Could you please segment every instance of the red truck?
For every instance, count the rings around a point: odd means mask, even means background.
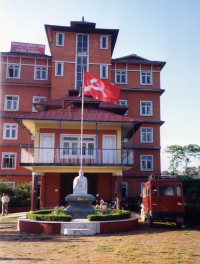
[[[153,221],[158,220],[170,222],[175,222],[179,228],[181,227],[184,221],[184,212],[185,214],[184,205],[183,190],[181,181],[176,179],[169,176],[155,175],[150,175],[149,180],[143,187],[142,201],[141,208],[141,217],[142,221],[148,220],[148,226],[151,227],[153,226]]]

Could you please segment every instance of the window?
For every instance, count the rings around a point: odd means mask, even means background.
[[[38,96],[33,96],[33,103],[38,103],[44,101],[48,100],[47,99],[46,97]],[[37,112],[36,108],[35,108],[33,104],[32,108],[32,112]]]
[[[126,182],[122,182],[122,198],[127,198],[128,194],[128,183]],[[115,197],[117,197],[117,182],[115,182]]]
[[[77,38],[77,54],[82,55],[88,55],[88,36],[86,35],[78,35]]]
[[[56,62],[55,65],[55,76],[63,76],[63,66],[64,66],[63,62]]]
[[[20,66],[18,65],[10,65],[10,63],[7,67],[7,76],[5,77],[10,78],[15,78],[19,79],[20,77]]]
[[[14,153],[4,153],[3,151],[2,156],[1,170],[2,169],[16,169],[16,155],[18,154]]]
[[[157,196],[157,186],[152,186],[152,196]]]
[[[142,128],[144,127],[140,128],[140,142],[145,143],[153,143],[153,128]]]
[[[153,113],[152,108],[152,101],[140,101],[140,115],[143,116],[152,116],[152,111]]]
[[[101,36],[100,39],[100,48],[103,49],[108,49],[108,36]]]
[[[179,184],[178,186],[177,184],[176,189],[177,196],[182,196],[181,186]]]
[[[77,47],[76,54],[77,52],[76,67],[76,89],[80,89],[82,83],[83,71],[83,67],[84,65],[84,70],[88,71],[87,70],[88,60],[88,36],[86,35],[77,35]]]
[[[140,82],[141,85],[151,85],[152,83],[152,76],[151,72],[146,71],[142,71],[141,73]]]
[[[19,105],[19,96],[17,95],[5,95],[5,101],[4,110],[7,111],[18,111]]]
[[[2,182],[2,185],[8,187],[6,188],[14,189],[15,187],[15,182]]]
[[[143,171],[152,171],[153,169],[153,156],[151,155],[141,155],[140,158],[140,170]]]
[[[108,79],[108,65],[100,65],[100,78],[104,79]]]
[[[35,71],[35,79],[38,80],[47,80],[47,67],[41,67],[43,66],[39,67],[41,66],[36,66]]]
[[[18,126],[19,125],[15,124],[4,123],[3,135],[3,139],[15,139],[13,140],[17,139],[18,131]]]
[[[127,100],[120,100],[117,102],[115,102],[115,104],[123,106],[128,107],[127,102]],[[129,110],[127,110],[124,115],[127,115],[128,111]]]
[[[81,142],[81,136],[79,135],[62,135],[61,140],[61,149],[62,147],[61,153],[61,157],[65,158],[69,158],[69,157],[73,158],[77,157],[76,158],[80,156]],[[83,140],[82,154],[83,158],[94,158],[95,152],[94,154],[95,146],[95,136],[89,136],[84,135]]]
[[[172,186],[162,186],[158,188],[160,189],[159,190],[160,196],[174,196],[174,190]]]
[[[128,83],[127,82],[126,71],[124,70],[116,70],[115,79],[115,83],[124,84]]]
[[[56,35],[56,46],[64,46],[64,33],[61,33],[57,32]]]

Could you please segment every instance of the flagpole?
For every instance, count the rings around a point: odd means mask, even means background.
[[[83,118],[84,102],[84,93],[83,89],[84,85],[84,65],[83,67],[83,76],[82,80],[83,78],[82,83],[82,103],[81,118],[81,164],[80,169],[82,172],[82,157],[83,141]]]

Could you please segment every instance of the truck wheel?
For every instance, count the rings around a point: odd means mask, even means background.
[[[149,228],[153,227],[153,218],[151,217],[149,211],[148,213],[148,227],[151,227]]]
[[[141,210],[141,218],[142,222],[145,222],[146,218],[146,217],[142,209]]]

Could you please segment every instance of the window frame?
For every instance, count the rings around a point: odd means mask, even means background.
[[[153,72],[149,71],[142,70],[140,73],[140,85],[152,85],[153,83],[152,77],[152,73]],[[145,74],[145,82],[143,82],[143,74]],[[147,82],[148,78],[149,75],[150,77],[150,83]]]
[[[127,84],[127,70],[126,69],[124,70],[117,70],[116,68],[115,73],[115,83],[118,84]],[[122,76],[125,75],[125,80],[123,83],[122,79]],[[117,78],[118,74],[120,77],[120,81],[118,82]],[[121,74],[124,72],[125,72],[125,74]],[[116,73],[119,72],[119,74]]]
[[[21,69],[20,64],[14,63],[8,63],[7,65],[6,74],[6,78],[15,79],[20,79],[20,77]],[[18,76],[14,76],[15,69],[13,69],[13,77],[9,76],[10,75],[9,72],[9,67],[12,66],[15,68],[17,65],[18,69]]]
[[[102,49],[107,50],[108,48],[108,36],[106,35],[101,35],[100,38],[100,49]],[[104,48],[103,43],[103,39],[106,38],[106,45]]]
[[[100,67],[100,78],[103,79],[108,79],[108,65],[106,64],[101,64]],[[105,66],[105,78],[103,75],[103,69]]]
[[[64,62],[60,61],[56,61],[55,64],[55,76],[59,77],[63,77],[64,67]],[[59,63],[61,66],[61,74],[56,73],[58,72],[58,67]]]
[[[12,123],[4,123],[3,130],[3,140],[17,140],[18,136],[18,124]],[[6,137],[6,126],[10,126],[9,132],[10,136],[8,137]],[[13,139],[12,134],[12,126],[16,127],[15,128],[14,131],[15,129],[15,136]]]
[[[4,111],[18,111],[19,109],[19,95],[5,95],[4,107]],[[12,97],[11,105],[11,109],[9,109],[7,108],[7,104],[8,100],[7,97]],[[13,109],[13,98],[16,97],[17,98],[16,102],[17,100],[17,105],[16,109]]]
[[[61,134],[60,145],[61,146],[60,153],[60,157],[63,158],[71,158],[71,159],[80,157],[80,153],[79,149],[81,148],[81,135],[79,134]],[[86,154],[82,154],[83,159],[92,159],[96,158],[96,135],[90,135],[86,134],[88,135],[83,135],[83,144],[85,143],[84,140],[84,138],[93,138],[94,140],[90,142],[90,141],[85,142],[88,143],[92,143],[94,144],[93,153],[92,155],[88,154],[88,150],[90,149],[86,146],[86,150],[87,152]],[[64,152],[64,143],[69,143],[69,148],[68,146],[69,153],[66,154],[62,153]],[[75,143],[77,144],[77,153],[75,154],[72,153],[73,149],[72,144]],[[77,141],[76,139],[72,140],[64,140],[64,137],[75,138],[77,138]]]
[[[75,90],[80,90],[81,85],[83,80],[82,81],[83,75],[83,64],[84,66],[84,70],[88,71],[89,73],[89,34],[85,34],[77,33],[76,36],[76,55],[75,72]],[[86,52],[80,52],[79,51],[80,48],[83,51],[84,45],[83,43],[85,42],[83,39],[84,36],[88,37],[87,38],[87,48]],[[80,41],[82,44],[81,48],[80,46],[79,48],[79,43]],[[79,36],[83,37],[82,38],[81,42],[79,39]],[[80,60],[81,62],[78,61]],[[85,60],[86,62],[83,61]]]
[[[153,128],[151,127],[140,127],[140,142],[143,143],[153,143]],[[141,131],[144,130],[151,130],[150,134],[152,135],[150,137],[152,138],[148,141],[149,140],[143,141],[143,137],[142,134],[145,133]],[[146,140],[148,137],[148,132],[146,132]]]
[[[36,65],[35,67],[34,80],[47,80],[48,79],[48,75],[47,77],[48,73],[47,66],[41,66],[43,65],[38,66]],[[40,76],[42,76],[42,68],[45,68],[45,78],[37,78],[37,70],[38,72],[37,68],[40,68]]]
[[[60,46],[63,47],[64,45],[64,36],[65,34],[61,32],[56,32],[56,46]],[[59,35],[62,35],[62,44],[59,44]]]
[[[140,101],[140,116],[153,116],[153,101]],[[142,103],[150,103],[151,104],[150,109],[150,114],[147,113],[147,106],[145,106],[145,114],[142,114],[142,106],[143,108]]]
[[[140,171],[153,171],[153,155],[140,155]],[[151,168],[149,169],[147,165],[148,160],[146,159],[151,158]],[[142,168],[142,161],[145,161],[145,168]]]
[[[35,108],[33,104],[37,102],[37,101],[34,100],[37,99],[39,98],[40,99],[46,99],[44,100],[39,100],[39,102],[46,101],[47,99],[47,97],[43,96],[33,96],[32,110],[32,112],[37,112],[37,110]]]
[[[13,190],[15,187],[15,182],[8,182],[10,181],[4,182],[4,181],[1,183],[6,185],[5,186]],[[11,185],[12,185],[12,186],[11,187]]]
[[[115,104],[120,105],[120,106],[125,106],[128,107],[127,100],[119,100],[118,102],[115,102]],[[128,114],[128,110],[125,113],[124,115],[127,115]],[[125,102],[125,104],[123,104]],[[121,104],[121,103],[123,103]]]
[[[2,152],[1,168],[3,170],[16,170],[16,166],[17,154],[16,152]],[[5,154],[6,155],[10,155],[8,156],[14,155],[15,156],[14,159],[14,167],[13,168],[7,167],[3,167],[3,163],[5,162],[3,162]]]

